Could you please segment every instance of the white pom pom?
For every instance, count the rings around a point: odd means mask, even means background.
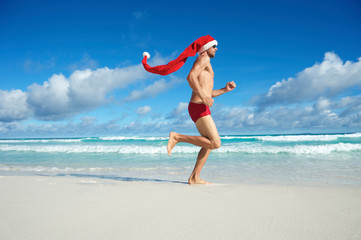
[[[150,54],[147,52],[143,52],[143,58],[145,56],[149,59],[150,58]]]

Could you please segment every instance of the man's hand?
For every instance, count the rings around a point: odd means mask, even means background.
[[[203,103],[209,107],[212,107],[214,100],[211,98],[205,96],[202,100]]]
[[[229,81],[226,85],[225,89],[227,92],[231,91],[236,88],[236,85],[234,81],[230,82]]]

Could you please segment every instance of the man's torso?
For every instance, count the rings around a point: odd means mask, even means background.
[[[198,77],[198,80],[201,87],[201,89],[206,96],[210,98],[212,98],[212,94],[214,82],[214,73],[210,61],[205,68],[200,74]],[[202,103],[202,101],[200,97],[193,92],[192,91],[192,96],[190,101],[196,103]]]

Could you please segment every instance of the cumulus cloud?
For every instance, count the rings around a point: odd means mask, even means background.
[[[62,75],[53,75],[49,80],[44,82],[43,85],[33,84],[28,87],[28,104],[33,108],[35,115],[41,118],[48,119],[54,119],[61,118],[67,115],[70,111],[70,107],[69,102],[70,102],[69,91],[70,82]]]
[[[76,137],[81,136],[92,136],[104,134],[104,133],[109,134],[115,131],[119,128],[119,125],[114,125],[114,120],[102,123],[98,123],[96,118],[87,116],[75,123],[71,121],[67,122],[43,122],[29,123],[27,124],[23,122],[0,122],[0,136],[11,137],[36,137],[40,136],[49,137],[68,137],[72,136]]]
[[[35,83],[28,87],[28,103],[34,110],[35,116],[41,119],[48,120],[54,120],[61,119],[72,114],[85,110],[94,108],[106,102],[108,94],[115,88],[125,88],[130,84],[145,78],[146,74],[141,65],[136,65],[123,68],[108,69],[107,67],[94,70],[87,69],[83,70],[78,70],[74,72],[67,78],[61,74],[59,75],[55,74],[41,85]]]
[[[137,113],[141,115],[147,114],[147,113],[151,111],[151,107],[147,106],[142,106],[144,107],[140,107],[137,109]]]
[[[265,109],[262,113],[252,108],[236,106],[230,107],[225,107],[217,104],[211,109],[213,118],[220,134],[261,133],[280,133],[285,132],[289,133],[300,132],[328,131],[341,132],[360,131],[361,127],[361,95],[346,97],[338,101],[324,98],[320,98],[312,104],[300,106],[283,106],[276,108]],[[31,123],[29,124],[18,122],[0,122],[0,137],[3,136],[9,137],[14,136],[47,136],[94,136],[99,135],[148,134],[155,133],[167,136],[170,131],[175,131],[183,133],[197,134],[197,130],[193,122],[188,115],[186,108],[189,103],[181,102],[167,113],[154,114],[149,118],[145,119],[137,116],[124,123],[121,118],[111,120],[107,122],[98,122],[96,118],[90,116],[84,117],[79,123],[67,122],[69,123],[60,122]],[[144,106],[137,109],[139,114],[145,114],[153,110],[148,106]]]
[[[351,115],[356,112],[361,112],[361,95],[357,95],[359,96],[350,96],[344,97],[339,101],[335,102],[332,106],[335,108],[338,108],[343,110],[340,112],[340,116],[343,117]]]
[[[323,62],[314,64],[314,65],[298,73],[295,78],[291,77],[280,82],[276,82],[273,86],[271,86],[267,93],[255,97],[251,100],[251,104],[258,106],[261,110],[271,105],[286,103],[297,103],[305,101],[315,100],[320,97],[324,97],[328,98],[337,96],[344,91],[352,87],[361,87],[361,58],[356,62],[347,61],[343,62],[338,55],[332,52],[326,52]]]
[[[172,80],[167,82],[165,79],[161,79],[148,86],[143,90],[135,90],[130,93],[124,100],[124,101],[129,102],[135,101],[152,97],[154,97],[160,93],[166,91],[171,88],[176,84],[182,81],[174,76]]]
[[[169,121],[171,121],[173,125],[178,127],[185,128],[189,128],[194,127],[193,121],[190,118],[188,112],[188,102],[180,102],[170,113],[166,115],[166,119]],[[175,129],[171,130],[174,131],[174,130]]]
[[[155,114],[149,119],[141,118],[137,116],[132,120],[124,122],[121,118],[112,119],[106,122],[99,122],[95,117],[89,116],[84,117],[78,122],[37,122],[33,123],[19,122],[0,122],[0,137],[32,137],[37,136],[52,137],[67,136],[65,137],[76,136],[99,136],[103,135],[146,134],[154,133],[159,134],[164,134],[164,136],[168,136],[169,132],[175,130],[184,132],[189,130],[191,128],[195,129],[194,124],[189,117],[184,118],[183,115],[170,119],[166,119],[166,115],[170,113],[164,113],[160,114]],[[152,109],[148,106],[139,107],[137,112],[140,114],[144,114],[149,113]],[[179,106],[172,110],[175,111]]]
[[[46,120],[58,120],[78,112],[94,108],[106,102],[111,91],[117,88],[125,88],[129,85],[137,82],[146,78],[147,74],[144,70],[141,65],[137,65],[121,68],[110,69],[106,67],[94,70],[87,69],[74,71],[68,78],[61,74],[54,74],[48,81],[44,81],[42,85],[35,83],[29,86],[26,93],[20,90],[4,91],[0,89],[0,121],[13,121],[26,119],[33,114],[36,118]]]
[[[188,105],[190,103],[186,102],[180,102],[177,107],[173,110],[172,115],[173,116],[175,117],[185,113],[186,111],[187,113]]]
[[[57,136],[61,133],[69,136],[78,135],[130,134],[135,132],[139,134],[152,132],[164,134],[174,130],[186,133],[197,131],[187,112],[188,103],[184,102],[180,103],[167,113],[152,114],[151,118],[142,118],[138,116],[124,123],[117,118],[105,123],[98,123],[94,117],[84,117],[80,123],[44,123],[38,124],[14,122],[12,121],[27,119],[31,116],[45,120],[58,120],[85,110],[94,108],[109,101],[109,96],[114,88],[127,88],[130,84],[139,83],[149,76],[140,65],[126,67],[113,69],[103,68],[92,70],[88,69],[75,71],[68,77],[61,74],[55,74],[42,84],[33,84],[28,87],[27,91],[17,90],[6,91],[0,90],[0,135],[7,136],[35,133],[45,136],[50,135]],[[335,53],[326,53],[323,62],[319,63],[298,73],[296,77],[274,84],[267,93],[258,96],[252,99],[257,108],[234,106],[226,107],[216,104],[211,109],[212,115],[221,134],[228,133],[257,132],[267,133],[271,131],[277,132],[286,131],[311,131],[328,129],[334,131],[359,131],[361,127],[361,95],[341,97],[349,88],[361,87],[361,57],[358,62],[342,61]],[[155,96],[184,80],[172,78],[169,80],[161,79],[150,84],[144,88],[131,92],[123,101],[134,101]],[[135,111],[139,114],[145,114],[154,111],[150,106],[142,106]]]
[[[76,107],[85,108],[89,106],[97,106],[104,103],[108,94],[115,88],[126,88],[128,85],[133,84],[143,79],[147,76],[144,70],[141,65],[136,65],[123,68],[110,69],[106,67],[93,71],[89,69],[82,71],[75,71],[69,78],[70,86],[70,90],[69,95],[72,99],[76,105]]]
[[[24,92],[20,90],[16,90],[6,91],[0,90],[0,122],[10,122],[16,120],[21,120],[26,118],[30,116],[31,115],[31,111],[27,103],[27,94]]]
[[[59,120],[83,111],[93,109],[109,101],[109,96],[114,89],[123,89],[132,84],[135,84],[152,76],[144,70],[141,64],[124,67],[118,67],[114,69],[110,69],[106,67],[93,70],[89,69],[79,70],[74,71],[69,77],[59,74],[55,74],[41,84],[35,83],[29,86],[25,92],[19,89],[8,91],[0,90],[0,121],[4,122],[8,122],[27,119],[32,116],[41,120]],[[170,87],[175,81],[167,83],[164,81],[159,81],[149,87],[145,92],[140,94],[142,96],[151,96],[160,92],[166,87]],[[151,61],[151,64],[163,64],[167,61],[157,53]]]
[[[213,116],[221,131],[239,130],[246,131],[250,131],[254,130],[263,132],[289,130],[296,131],[294,130],[307,131],[322,130],[326,129],[334,131],[359,131],[361,127],[361,95],[350,97],[345,97],[340,100],[333,100],[321,97],[311,105],[283,106],[267,109],[263,111],[258,111],[254,109],[243,107],[235,107],[215,110]]]

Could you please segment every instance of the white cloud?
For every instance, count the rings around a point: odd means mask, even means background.
[[[140,107],[137,109],[137,113],[142,115],[146,114],[151,111],[151,107],[147,106],[142,106],[144,107]]]
[[[254,97],[251,101],[251,103],[257,105],[261,110],[271,105],[283,103],[297,103],[305,101],[315,100],[322,96],[327,98],[336,96],[346,90],[352,87],[361,87],[361,58],[358,59],[358,62],[353,62],[349,61],[343,62],[338,55],[332,52],[327,52],[322,63],[317,63],[313,66],[308,68],[297,74],[295,78],[291,77],[286,80],[283,80],[274,84],[266,94],[261,95]]]
[[[82,111],[94,108],[109,101],[109,96],[115,88],[125,88],[132,84],[136,84],[149,76],[140,65],[126,67],[113,69],[103,68],[92,70],[88,69],[75,71],[68,77],[61,74],[55,74],[42,84],[32,84],[27,91],[16,90],[6,91],[0,90],[0,136],[21,136],[31,133],[44,136],[58,136],[62,134],[66,136],[79,135],[77,136],[134,133],[139,134],[153,132],[161,134],[171,131],[188,132],[197,132],[194,124],[190,119],[187,112],[188,103],[184,102],[179,103],[173,110],[167,113],[153,114],[151,119],[139,118],[122,123],[115,119],[105,123],[98,123],[94,117],[84,117],[80,123],[44,123],[36,124],[11,121],[23,120],[35,115],[36,119],[51,120],[58,120]],[[360,73],[361,58],[355,63],[348,61],[343,63],[335,53],[326,53],[324,61],[302,71],[293,78],[277,83],[265,94],[259,96],[253,100],[261,110],[248,107],[233,106],[221,108],[217,103],[211,108],[212,114],[220,133],[263,132],[280,132],[284,130],[289,133],[297,130],[310,132],[318,130],[341,131],[361,131],[361,95],[341,97],[337,96],[345,92],[348,88],[361,86]],[[134,101],[155,96],[167,90],[183,80],[172,77],[170,81],[163,79],[157,81],[147,86],[142,90],[132,91],[124,101]],[[153,110],[148,106],[144,106],[137,109],[137,114],[146,114]],[[281,103],[287,103],[280,106],[276,105]],[[266,107],[273,104],[272,108]]]
[[[330,100],[323,97],[322,97],[316,102],[315,106],[314,104],[315,109],[322,110],[328,109],[329,108],[331,103],[330,104]]]
[[[325,131],[330,132],[350,132],[361,131],[361,95],[358,96],[348,97],[333,101],[325,98],[320,98],[312,104],[288,107],[284,106],[267,109],[261,112],[251,108],[235,106],[231,107],[225,107],[216,103],[211,109],[213,118],[220,134],[261,133],[280,133],[284,132],[288,133]],[[186,111],[187,103],[181,102],[173,109],[167,113],[155,114],[150,118],[142,118],[136,117],[125,122],[120,119],[114,119],[104,123],[98,122],[96,118],[89,116],[83,118],[80,122],[76,123],[71,122],[65,123],[52,122],[40,123],[8,122],[0,122],[0,137],[39,136],[82,136],[113,135],[134,134],[139,135],[156,133],[154,134],[167,136],[170,131],[175,131],[187,134],[197,134],[197,130],[193,122]],[[153,110],[148,106],[138,108],[138,114],[146,114]]]
[[[10,122],[16,120],[21,120],[25,119],[31,115],[31,110],[28,105],[26,99],[27,101],[27,94],[24,92],[20,90],[16,90],[6,91],[0,90],[0,122]]]
[[[166,119],[171,123],[170,126],[174,126],[169,129],[173,131],[179,128],[184,129],[189,131],[189,129],[194,129],[194,125],[195,126],[193,122],[190,118],[188,112],[188,102],[180,102],[177,106],[171,113],[167,115]]]
[[[55,74],[48,79],[48,81],[44,81],[42,85],[35,83],[29,86],[26,93],[20,90],[4,91],[0,89],[0,121],[7,122],[27,119],[33,116],[37,119],[46,120],[59,120],[83,111],[93,109],[109,101],[109,96],[113,90],[119,88],[123,89],[132,84],[136,84],[145,79],[154,77],[144,70],[141,64],[124,67],[119,67],[114,69],[110,69],[106,67],[93,70],[89,69],[74,71],[68,78],[61,74]],[[149,87],[143,94],[151,96],[155,95],[176,82],[176,81],[167,82],[159,81]],[[152,64],[162,64],[167,61],[157,53],[150,63]],[[93,64],[93,60],[87,58],[83,61]]]
[[[172,115],[177,116],[182,114],[186,112],[187,112],[188,106],[189,103],[187,102],[180,102],[176,108],[176,110],[175,108]]]
[[[148,86],[143,90],[139,91],[140,90],[135,90],[130,93],[124,100],[124,101],[129,102],[135,101],[152,97],[154,97],[160,93],[168,90],[181,81],[180,79],[172,77],[174,78],[170,81],[168,82],[167,83],[165,79],[161,79]]]
[[[48,81],[44,81],[42,85],[35,83],[29,86],[27,93],[20,90],[4,91],[0,90],[0,121],[13,121],[26,119],[32,115],[31,111],[36,118],[46,120],[55,120],[62,119],[75,113],[94,108],[106,102],[111,91],[117,88],[125,88],[129,85],[137,82],[146,78],[147,74],[144,70],[141,65],[137,65],[127,67],[114,69],[104,68],[93,70],[88,69],[75,71],[67,78],[61,74],[54,74]]]
[[[357,95],[359,96],[350,96],[342,98],[340,101],[334,101],[336,102],[332,103],[332,107],[338,109],[342,109],[340,116],[343,117],[350,115],[351,115],[357,112],[361,112],[361,95]]]
[[[123,68],[110,69],[106,67],[93,71],[89,69],[81,71],[76,71],[69,77],[70,89],[69,94],[72,100],[73,104],[75,104],[77,108],[84,108],[97,106],[106,102],[107,96],[113,89],[118,88],[125,88],[129,85],[137,82],[140,80],[145,79],[146,73],[141,65],[136,65]]]
[[[41,85],[35,83],[28,87],[28,102],[34,109],[35,116],[41,119],[48,120],[54,120],[61,119],[72,114],[85,110],[94,108],[106,102],[108,95],[113,89],[120,88],[125,88],[129,85],[145,78],[146,74],[141,65],[137,65],[121,68],[110,69],[106,67],[94,70],[87,69],[83,70],[78,70],[74,72],[67,78],[61,74],[59,75],[55,74]]]
[[[141,118],[137,116],[132,120],[124,122],[121,118],[109,120],[108,122],[99,122],[95,117],[87,116],[82,118],[80,122],[42,122],[31,123],[21,122],[0,122],[0,137],[32,137],[39,136],[48,137],[95,136],[134,134],[136,135],[153,133],[158,135],[163,133],[166,137],[170,131],[179,131],[184,133],[188,133],[192,131],[197,131],[195,125],[186,112],[184,107],[188,103],[181,103],[175,108],[171,112],[181,111],[183,113],[172,118],[166,118],[171,114],[169,113],[154,114],[151,118]],[[138,114],[146,114],[153,110],[148,106],[144,106],[139,108],[138,109]]]
[[[268,132],[279,132],[285,130],[288,132],[303,131],[303,132],[310,131],[310,132],[324,130],[331,132],[336,131],[360,131],[361,127],[361,95],[357,96],[347,97],[335,101],[322,97],[310,105],[284,106],[276,107],[259,111],[243,107],[235,107],[222,109],[212,112],[217,126],[222,131],[230,132],[234,131],[238,132],[243,131],[257,131],[265,133]]]
[[[61,118],[65,116],[70,113],[69,106],[70,99],[69,94],[69,81],[62,75],[53,75],[49,80],[44,82],[43,85],[33,84],[28,87],[28,102],[34,110],[35,115],[41,118],[48,119],[56,119]]]

